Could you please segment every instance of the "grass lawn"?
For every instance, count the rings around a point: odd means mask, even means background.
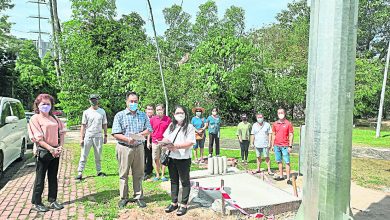
[[[360,186],[371,188],[382,190],[386,188],[389,189],[390,187],[390,161],[383,160],[379,160],[363,158],[353,158],[352,163],[352,180],[356,182]]]
[[[390,148],[390,131],[384,130],[386,131],[381,131],[381,138],[375,138],[375,130],[372,128],[362,128],[358,127],[360,128],[354,128],[353,131],[352,144],[356,147],[362,146],[367,147],[377,147]],[[221,130],[221,139],[232,139],[236,140],[237,138],[236,133],[236,129],[238,129],[234,126],[228,126],[226,127],[222,127]],[[294,127],[294,143],[297,144],[299,143],[300,132],[300,128],[298,127]]]

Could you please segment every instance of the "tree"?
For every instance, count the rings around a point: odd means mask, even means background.
[[[205,3],[200,5],[199,8],[200,11],[197,14],[195,23],[193,27],[194,39],[195,45],[197,45],[204,41],[209,37],[218,35],[218,32],[217,32],[219,24],[218,15],[218,11],[216,3],[210,0]]]
[[[359,13],[358,26],[357,35],[358,33],[357,42],[357,51],[359,56],[368,56],[369,58],[373,57],[378,56],[382,59],[386,56],[387,44],[390,40],[390,0],[359,0]]]

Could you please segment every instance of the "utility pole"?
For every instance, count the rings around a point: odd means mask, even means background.
[[[39,56],[41,59],[44,55],[43,53],[42,42],[42,34],[50,34],[46,32],[42,32],[41,27],[41,20],[46,20],[50,18],[45,17],[41,17],[41,10],[40,5],[44,5],[48,4],[44,1],[46,0],[38,0],[36,1],[29,1],[27,2],[37,4],[38,14],[37,16],[29,16],[29,18],[36,19],[38,19],[38,31],[31,31],[28,33],[34,33],[38,34],[37,48],[38,50]]]
[[[154,21],[150,0],[147,0],[149,8],[151,19],[153,29],[154,33],[154,36],[156,43],[157,54],[158,58],[160,71],[162,82],[163,89],[164,93],[166,106],[165,106],[166,111],[166,115],[170,114],[169,113],[168,108],[169,108],[168,103],[167,91],[166,90],[164,77],[163,73],[161,60],[160,55],[160,51],[158,43],[156,31]]]
[[[384,105],[385,90],[386,88],[387,79],[389,63],[390,55],[390,40],[387,53],[386,64],[384,72],[384,76],[382,88],[380,100],[380,104],[378,114],[376,130],[376,138],[378,138],[380,137],[381,123],[383,111]]]
[[[303,176],[304,180],[302,202],[295,219],[300,220],[328,220],[332,219],[343,220],[352,219],[350,208],[351,166],[353,112],[355,83],[355,66],[358,8],[358,0],[311,0],[310,30],[308,68],[306,104],[304,162]]]

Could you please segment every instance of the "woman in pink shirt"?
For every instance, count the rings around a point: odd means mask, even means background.
[[[58,185],[57,178],[59,163],[59,159],[64,141],[65,127],[63,123],[53,115],[54,98],[48,94],[39,94],[35,100],[33,105],[35,114],[31,118],[28,127],[29,137],[37,145],[36,174],[32,197],[33,209],[39,212],[45,212],[49,211],[49,208],[59,210],[65,207],[56,201],[57,197]],[[48,177],[48,200],[51,206],[47,207],[42,204],[42,195],[44,187],[46,172]]]

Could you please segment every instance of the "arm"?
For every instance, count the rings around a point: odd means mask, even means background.
[[[121,142],[129,144],[133,144],[135,141],[133,139],[122,134],[113,134],[113,137],[117,140]]]
[[[103,124],[102,126],[104,131],[104,144],[108,143],[107,142],[107,124]]]
[[[250,146],[254,147],[254,134],[251,134],[250,137]]]
[[[268,144],[269,148],[268,146],[269,150],[272,146],[271,145],[273,142],[272,137],[273,139],[273,133],[269,133],[269,142]]]
[[[117,140],[121,142],[129,144],[132,144],[136,141],[131,138],[124,135],[123,132],[122,126],[123,120],[123,116],[119,113],[117,113],[114,118],[114,120],[112,128],[112,136]]]
[[[80,130],[80,143],[81,147],[83,147],[85,134],[85,128],[86,128],[85,124],[82,124]]]

